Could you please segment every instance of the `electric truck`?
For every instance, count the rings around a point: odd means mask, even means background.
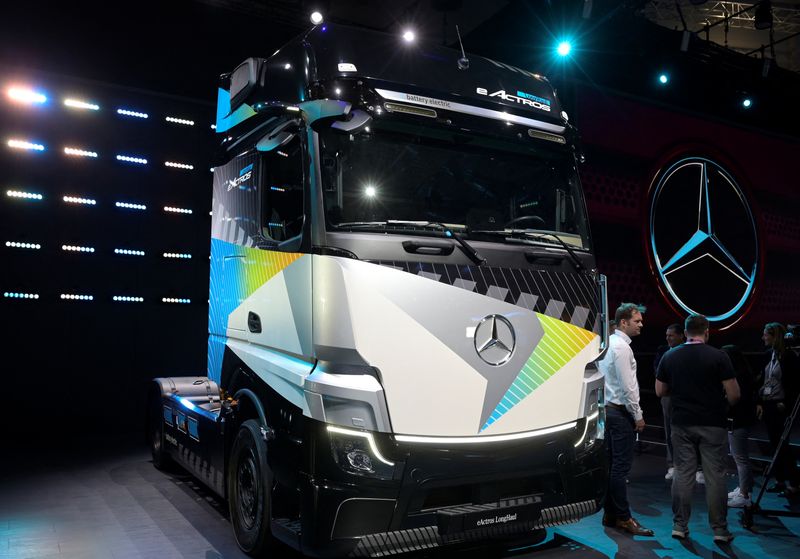
[[[220,80],[216,121],[220,158],[213,172],[207,374],[196,377],[157,378],[150,387],[148,434],[155,466],[177,463],[228,502],[235,539],[246,553],[263,556],[284,543],[309,556],[379,556],[438,547],[537,543],[549,526],[572,522],[599,510],[607,485],[603,422],[603,379],[595,364],[608,342],[605,278],[597,270],[577,166],[582,158],[576,132],[547,78],[500,62],[368,30],[327,24],[316,26],[266,58],[250,58]]]

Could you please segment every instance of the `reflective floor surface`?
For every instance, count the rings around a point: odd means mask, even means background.
[[[42,459],[16,452],[13,469],[7,460],[0,472],[0,559],[167,558],[234,559],[247,557],[236,548],[225,505],[187,476],[165,474],[154,469],[145,447],[129,449],[100,449],[91,457],[78,451]],[[715,545],[708,525],[702,487],[695,488],[695,507],[690,524],[691,538],[684,543],[670,538],[671,520],[669,483],[664,481],[663,457],[645,454],[637,456],[629,487],[634,516],[657,533],[654,538],[631,537],[601,526],[599,513],[576,524],[549,530],[547,541],[533,548],[509,550],[497,554],[482,550],[458,553],[460,557],[569,558],[573,559],[618,558],[677,558],[786,559],[800,557],[800,518],[756,518],[753,532],[742,529],[737,509],[729,510],[730,527],[736,538],[730,545]],[[786,500],[769,494],[762,503],[763,508],[788,508]],[[415,557],[443,557],[453,555],[436,552]],[[281,557],[299,557],[285,549]],[[729,478],[731,490],[736,480]]]

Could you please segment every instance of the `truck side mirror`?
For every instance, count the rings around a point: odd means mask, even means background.
[[[258,84],[258,78],[261,73],[262,68],[266,61],[265,59],[250,57],[243,62],[230,74],[230,111],[234,112],[248,97],[255,89]]]
[[[372,121],[372,117],[370,115],[363,111],[357,109],[350,111],[349,120],[337,120],[331,124],[331,128],[347,133],[356,134],[368,127]]]

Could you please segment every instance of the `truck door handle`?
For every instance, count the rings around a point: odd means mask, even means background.
[[[438,255],[451,255],[454,249],[454,244],[448,241],[426,240],[422,241],[410,240],[405,240],[402,244],[405,251],[411,253],[417,254]]]
[[[256,314],[252,312],[248,312],[248,328],[250,332],[255,333],[261,333],[262,329],[260,317]]]

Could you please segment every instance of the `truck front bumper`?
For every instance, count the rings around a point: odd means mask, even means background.
[[[316,425],[309,473],[301,473],[302,522],[300,540],[302,551],[310,556],[382,556],[443,546],[473,545],[479,542],[515,543],[535,539],[535,532],[547,527],[573,522],[597,512],[605,494],[607,480],[604,445],[601,440],[575,447],[585,430],[583,420],[579,420],[574,428],[534,439],[480,444],[436,445],[398,442],[392,435],[372,433],[374,445],[386,462],[393,464],[391,470],[378,477],[352,473],[334,460],[331,436],[324,424]]]

